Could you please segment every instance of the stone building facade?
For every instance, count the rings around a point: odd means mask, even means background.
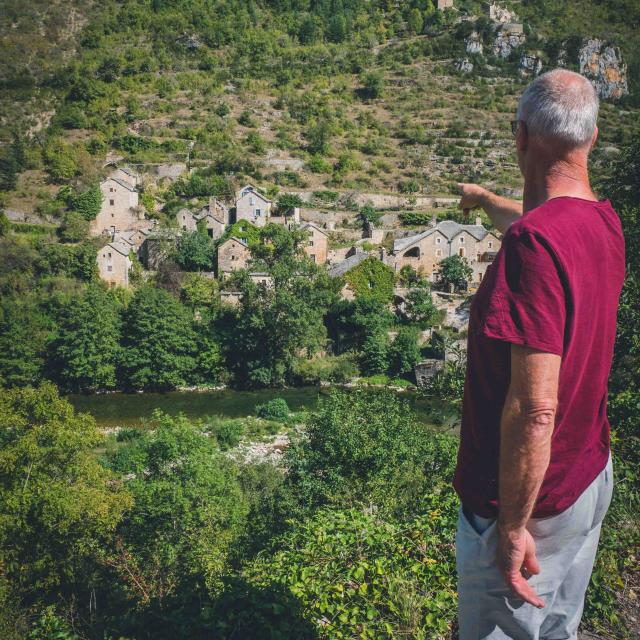
[[[304,247],[304,251],[315,264],[324,264],[327,262],[328,246],[328,235],[323,229],[311,223],[307,223],[300,228],[308,233],[308,240]]]
[[[111,242],[106,245],[98,252],[97,261],[100,278],[106,282],[111,286],[119,286],[125,288],[129,286],[129,271],[132,265],[132,260],[130,259],[131,245],[123,242]]]
[[[242,220],[246,220],[259,227],[265,226],[271,214],[272,202],[262,194],[253,185],[246,185],[238,194],[236,201],[236,221]]]
[[[217,260],[217,270],[219,276],[228,273],[242,269],[246,269],[251,258],[250,251],[246,242],[239,238],[231,237],[226,240],[218,247]]]
[[[100,211],[95,219],[91,222],[90,233],[95,236],[106,234],[113,235],[114,233],[131,229],[148,227],[149,223],[145,219],[139,208],[138,194],[135,187],[130,183],[115,177],[109,177],[99,184],[103,197]]]
[[[482,224],[478,217],[473,225],[463,225],[449,220],[443,221],[416,235],[398,239],[394,242],[393,253],[387,260],[397,272],[407,264],[428,279],[435,281],[439,263],[449,256],[456,255],[466,258],[473,270],[472,283],[479,283],[501,245],[501,240],[495,233],[488,231]]]

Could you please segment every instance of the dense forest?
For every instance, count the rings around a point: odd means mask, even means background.
[[[5,0],[0,22],[0,639],[59,640],[398,638],[454,640],[456,600],[454,534],[458,502],[451,486],[457,438],[422,425],[407,402],[388,390],[332,390],[313,412],[292,412],[278,396],[278,386],[365,381],[407,385],[417,360],[442,354],[450,336],[445,328],[423,345],[419,333],[443,321],[424,278],[409,268],[395,274],[379,261],[365,260],[349,276],[355,299],[340,298],[344,279],[333,279],[303,253],[303,235],[276,225],[232,227],[225,233],[246,239],[256,268],[270,274],[274,286],[259,285],[241,270],[224,283],[209,277],[219,244],[198,231],[182,235],[153,274],[134,261],[130,289],[108,288],[97,278],[96,253],[102,241],[87,234],[100,203],[98,183],[110,158],[142,169],[179,161],[190,169],[174,182],[146,182],[139,191],[144,214],[169,231],[181,206],[201,207],[213,195],[229,200],[237,187],[252,180],[283,206],[295,204],[286,189],[309,189],[319,203],[335,201],[340,191],[451,195],[456,180],[480,181],[505,194],[519,187],[508,123],[527,78],[518,67],[522,51],[534,52],[548,69],[564,50],[568,67],[576,69],[583,39],[598,37],[620,47],[627,67],[630,93],[617,102],[604,100],[592,169],[598,193],[611,199],[622,219],[627,243],[627,277],[621,304],[609,403],[617,481],[586,605],[585,627],[610,639],[637,638],[640,579],[640,422],[640,234],[640,6],[636,1],[527,0],[511,5],[525,26],[526,46],[503,59],[490,52],[496,28],[485,19],[480,1],[456,0],[456,11],[436,11],[432,0],[293,0],[254,2],[227,0],[61,0],[56,2]],[[246,419],[186,419],[157,412],[140,428],[101,432],[90,415],[74,412],[65,393],[221,386],[274,389],[274,398]],[[459,411],[464,361],[451,361],[421,394],[445,404],[447,416]],[[279,464],[244,460],[237,447],[247,439],[286,431],[291,442]],[[410,210],[399,212],[400,225],[417,229],[455,212]],[[471,30],[478,32],[486,54],[469,54],[473,74],[456,68]],[[346,203],[353,228],[376,222],[383,212]],[[462,288],[459,259],[442,267],[443,282]],[[410,291],[403,310],[390,306],[397,283]],[[224,287],[241,293],[235,308],[220,302]]]

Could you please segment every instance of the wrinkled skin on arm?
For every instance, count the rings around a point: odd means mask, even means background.
[[[561,356],[512,344],[511,349],[511,380],[502,414],[501,433],[499,487],[499,509],[498,526],[499,540],[497,558],[498,566],[507,584],[514,594],[533,605],[541,608],[545,605],[527,582],[526,577],[540,572],[533,538],[526,528],[526,524],[530,517],[550,459],[551,439],[554,430]]]

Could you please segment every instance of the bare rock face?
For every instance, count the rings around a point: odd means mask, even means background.
[[[519,63],[519,71],[522,76],[535,76],[539,75],[542,69],[542,61],[540,57],[535,54],[529,53],[523,53],[520,58]]]
[[[463,58],[456,61],[454,67],[459,71],[466,73],[470,73],[473,71],[474,67],[473,63],[467,58]]]
[[[465,39],[466,52],[470,54],[483,54],[483,44],[481,39],[478,33],[474,31]]]
[[[526,37],[523,31],[521,23],[505,24],[498,32],[492,44],[493,54],[497,57],[504,59],[508,58],[511,54],[513,50],[521,46],[525,43]]]
[[[601,99],[618,99],[628,94],[627,67],[624,62],[619,48],[598,39],[588,39],[579,51],[579,57],[580,73],[592,81]]]
[[[505,7],[499,5],[493,2],[487,2],[484,6],[487,17],[493,22],[500,24],[505,24],[517,22],[518,18],[515,12],[511,11]]]

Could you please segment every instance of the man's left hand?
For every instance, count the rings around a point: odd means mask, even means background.
[[[507,585],[515,595],[536,607],[543,608],[545,604],[537,595],[533,589],[528,583],[525,577],[540,573],[540,567],[535,554],[535,542],[530,533],[525,529],[508,531],[499,529],[499,536],[497,556],[497,562],[499,569],[505,580]]]

